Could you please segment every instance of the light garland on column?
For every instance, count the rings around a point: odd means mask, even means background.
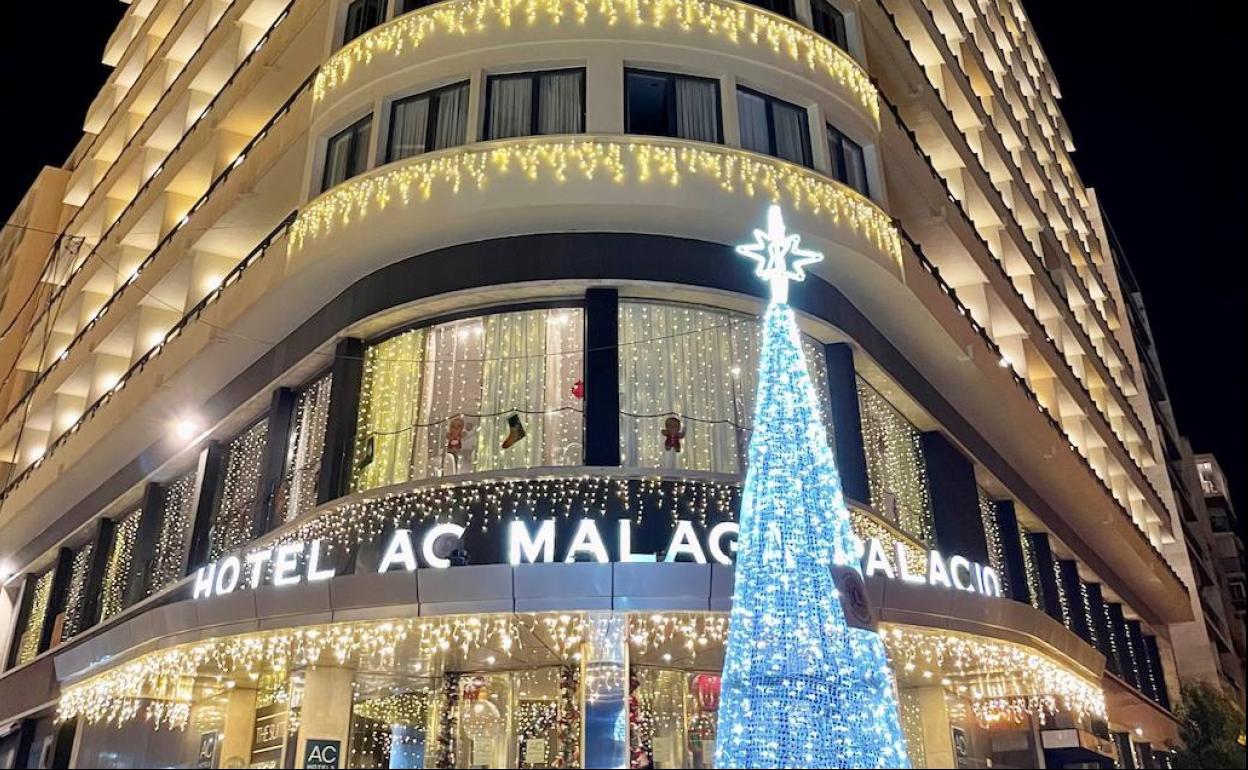
[[[1006,564],[1002,539],[995,503],[992,499],[983,489],[978,488],[978,501],[985,537],[988,554],[989,565],[995,570],[1000,580],[1005,596],[1012,596],[1008,580],[1009,571]]]
[[[510,29],[530,29],[542,24],[553,29],[564,25],[582,27],[592,21],[612,27],[631,29],[635,35],[646,29],[673,29],[689,35],[699,34],[783,56],[812,75],[828,77],[851,92],[878,126],[879,120],[878,94],[867,73],[848,53],[806,27],[757,7],[728,0],[457,0],[403,15],[361,35],[331,56],[319,70],[312,88],[317,101],[349,81],[354,68],[367,65],[382,54],[398,57],[408,50],[416,50],[438,35],[458,39]]]
[[[530,137],[498,141],[417,155],[350,180],[322,194],[302,209],[290,230],[292,250],[298,251],[304,244],[395,204],[410,207],[435,195],[465,195],[465,187],[484,191],[492,181],[513,177],[536,183],[543,180],[560,184],[572,176],[605,184],[680,185],[686,177],[709,180],[727,192],[785,202],[823,218],[833,227],[845,227],[865,238],[901,268],[901,238],[890,217],[868,199],[844,185],[814,171],[772,158],[729,147],[654,137],[615,137],[587,135],[574,137]]]
[[[1044,592],[1033,546],[1027,532],[1020,523],[1018,526],[1021,550],[1031,607],[1044,612]]]

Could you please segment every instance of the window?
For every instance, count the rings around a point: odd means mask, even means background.
[[[582,380],[583,314],[579,308],[551,308],[485,315],[406,331],[370,346],[366,354],[355,454],[353,490],[366,490],[417,479],[479,471],[580,464],[583,454],[581,389],[576,384]]]
[[[627,133],[670,137],[718,143],[722,141],[718,81],[710,79],[636,70],[626,70],[626,129]]]
[[[425,152],[463,144],[465,143],[469,86],[467,81],[396,101],[392,104],[386,159],[390,162]]]
[[[158,532],[151,563],[143,566],[140,573],[146,581],[144,596],[151,596],[185,576],[188,542],[193,524],[195,497],[198,475],[196,470],[191,470],[163,487],[160,507],[151,513],[159,518]]]
[[[276,508],[282,512],[282,521],[289,521],[316,506],[321,465],[324,451],[333,374],[327,374],[303,389],[298,395],[295,403],[284,468],[283,480],[278,492]]]
[[[812,165],[810,137],[806,109],[742,87],[738,87],[738,107],[742,145],[745,149],[769,155],[809,167]]]
[[[572,69],[494,76],[487,80],[486,139],[498,139],[519,136],[584,132],[584,69]]]
[[[386,10],[386,0],[354,0],[348,6],[345,20],[343,40],[344,45],[384,21]]]
[[[322,188],[326,190],[366,170],[368,164],[367,155],[372,116],[366,117],[329,139],[327,146]]]
[[[866,173],[865,161],[862,147],[832,126],[827,125],[827,134],[831,166],[831,173],[833,177],[865,196],[869,194]]]
[[[260,496],[261,473],[268,435],[267,419],[262,419],[227,444],[224,476],[221,485],[219,502],[213,514],[209,534],[208,561],[214,561],[252,538],[253,528],[257,509],[262,503]]]
[[[777,14],[791,19],[795,19],[794,5],[793,0],[746,0],[751,4]]]
[[[848,50],[845,16],[827,0],[812,0],[812,13],[813,27],[815,31],[844,50]]]
[[[433,4],[440,0],[400,0],[397,12],[399,14],[407,13]]]
[[[860,377],[857,382],[863,446],[867,467],[872,507],[882,516],[908,534],[930,545],[934,540],[934,521],[928,489],[926,467],[920,444],[921,432],[880,393]]]
[[[757,317],[710,308],[654,302],[620,302],[619,317],[619,376],[621,396],[620,435],[622,464],[633,467],[674,468],[739,475],[744,467],[753,417],[758,356],[761,351],[761,323]],[[810,375],[815,385],[825,426],[831,436],[829,396],[823,345],[803,335],[803,345]],[[678,442],[672,441],[671,433],[678,433]]]

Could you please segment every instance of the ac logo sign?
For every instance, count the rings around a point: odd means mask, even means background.
[[[335,770],[339,767],[341,742],[337,740],[309,739],[305,747],[303,767],[309,770]]]

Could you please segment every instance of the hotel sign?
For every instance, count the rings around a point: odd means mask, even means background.
[[[549,518],[537,520],[511,520],[498,538],[453,522],[431,522],[422,530],[398,529],[391,534],[376,566],[377,573],[449,568],[455,551],[464,552],[467,563],[502,563],[506,564],[595,562],[600,563],[690,563],[732,565],[735,559],[739,524],[731,519],[707,524],[684,519],[637,523],[633,519]],[[305,542],[295,541],[241,555],[229,555],[196,571],[192,597],[196,599],[264,585],[282,586],[323,581],[338,573],[321,538]],[[865,541],[861,567],[864,577],[881,576],[885,579],[1000,597],[1001,579],[994,569],[957,555],[947,558],[936,550],[928,551],[921,566],[906,558],[905,547],[897,541],[889,548],[877,538]]]

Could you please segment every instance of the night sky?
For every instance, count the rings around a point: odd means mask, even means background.
[[[1237,112],[1244,43],[1229,2],[1187,3],[1180,12],[1153,13],[1125,3],[1064,0],[1024,0],[1063,90],[1062,106],[1076,143],[1075,161],[1086,184],[1096,188],[1118,238],[1141,283],[1181,430],[1190,437],[1195,450],[1216,452],[1242,501],[1245,418],[1242,361],[1248,349],[1239,287],[1248,238],[1245,156]],[[0,87],[12,136],[0,188],[0,211],[6,219],[43,164],[62,164],[79,136],[85,110],[109,71],[99,61],[103,46],[125,6],[118,2],[91,0],[77,3],[6,3],[0,25],[11,39],[1,48]]]

